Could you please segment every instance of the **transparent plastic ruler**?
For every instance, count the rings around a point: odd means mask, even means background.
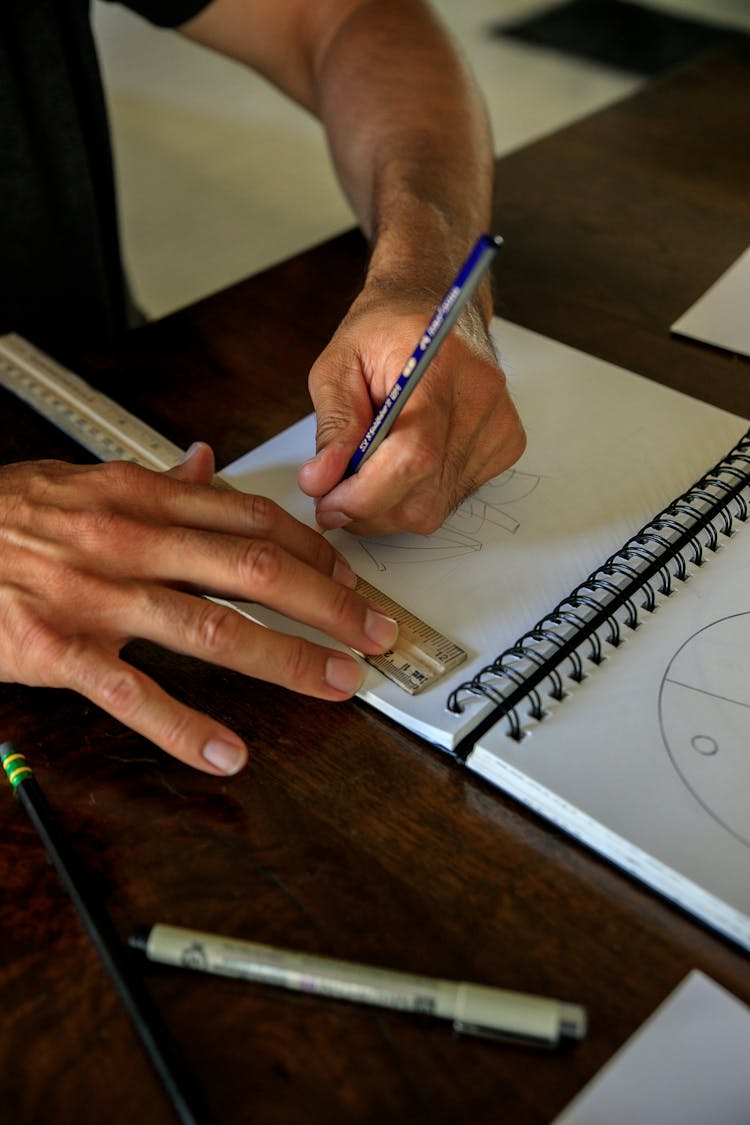
[[[11,391],[101,460],[129,460],[151,469],[163,471],[175,465],[183,455],[183,450],[17,334],[0,335],[0,385]],[[356,588],[377,607],[399,622],[399,636],[396,649],[383,655],[364,657],[370,664],[411,694],[421,691],[445,673],[463,663],[467,654],[462,648],[359,577]]]

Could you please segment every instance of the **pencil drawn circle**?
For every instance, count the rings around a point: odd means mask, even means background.
[[[713,737],[706,735],[695,735],[691,741],[691,745],[696,752],[705,755],[712,755],[718,752],[718,744]]]
[[[750,769],[750,613],[740,613],[720,619],[706,626],[689,637],[672,658],[662,680],[659,698],[659,716],[662,734],[668,753],[682,781],[707,812],[738,840],[750,847],[750,805],[745,780]]]

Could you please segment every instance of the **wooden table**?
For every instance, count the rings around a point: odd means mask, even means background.
[[[225,782],[186,769],[73,694],[8,686],[0,688],[1,731],[24,748],[123,937],[138,923],[162,920],[385,966],[505,985],[587,1004],[591,1033],[581,1044],[552,1054],[454,1038],[443,1023],[150,966],[145,973],[154,997],[220,1125],[314,1122],[542,1123],[555,1115],[692,968],[697,966],[750,1003],[750,958],[440,754],[357,702],[333,707],[136,643],[129,656],[181,697],[226,721],[246,737],[252,753],[244,775]],[[599,114],[498,162],[495,220],[507,243],[497,267],[498,311],[511,319],[741,413],[750,406],[750,365],[747,360],[669,337],[668,326],[750,243],[749,54],[745,51],[678,74]],[[366,255],[359,235],[347,234],[136,333],[122,351],[72,356],[79,371],[184,447],[195,437],[210,439],[224,464],[307,412],[306,372],[357,288]],[[17,1124],[169,1125],[173,1114],[25,815],[5,789],[0,792],[0,1037],[2,1120]],[[80,451],[42,420],[4,395],[3,447],[7,459],[53,456],[82,459]]]

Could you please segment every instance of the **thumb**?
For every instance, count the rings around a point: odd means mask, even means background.
[[[311,383],[311,393],[316,414],[316,455],[301,466],[298,473],[298,483],[301,490],[311,497],[318,498],[328,494],[342,479],[354,450],[372,421],[372,406],[366,385],[362,379],[348,379],[337,385],[331,381]]]
[[[213,451],[210,446],[203,442],[194,442],[189,448],[180,461],[164,474],[187,483],[202,484],[211,484],[215,471],[215,463]]]
[[[298,484],[302,492],[316,500],[331,491],[342,479],[350,459],[350,444],[334,439],[331,443],[320,449],[316,456],[301,465],[298,472]]]

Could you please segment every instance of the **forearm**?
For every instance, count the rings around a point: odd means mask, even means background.
[[[492,144],[484,103],[454,45],[423,0],[241,0],[215,0],[181,30],[188,36],[251,66],[322,120],[338,176],[373,250],[367,287],[412,288],[419,298],[437,300],[455,274],[476,235],[488,226],[491,200]],[[485,318],[491,313],[488,285],[479,298]]]
[[[402,284],[441,297],[477,234],[489,225],[492,179],[492,144],[483,100],[447,35],[421,3],[404,0],[380,0],[358,6],[344,21],[319,58],[315,73],[314,109],[324,124],[337,173],[373,249],[367,286]],[[484,315],[490,314],[488,287],[482,297]]]

